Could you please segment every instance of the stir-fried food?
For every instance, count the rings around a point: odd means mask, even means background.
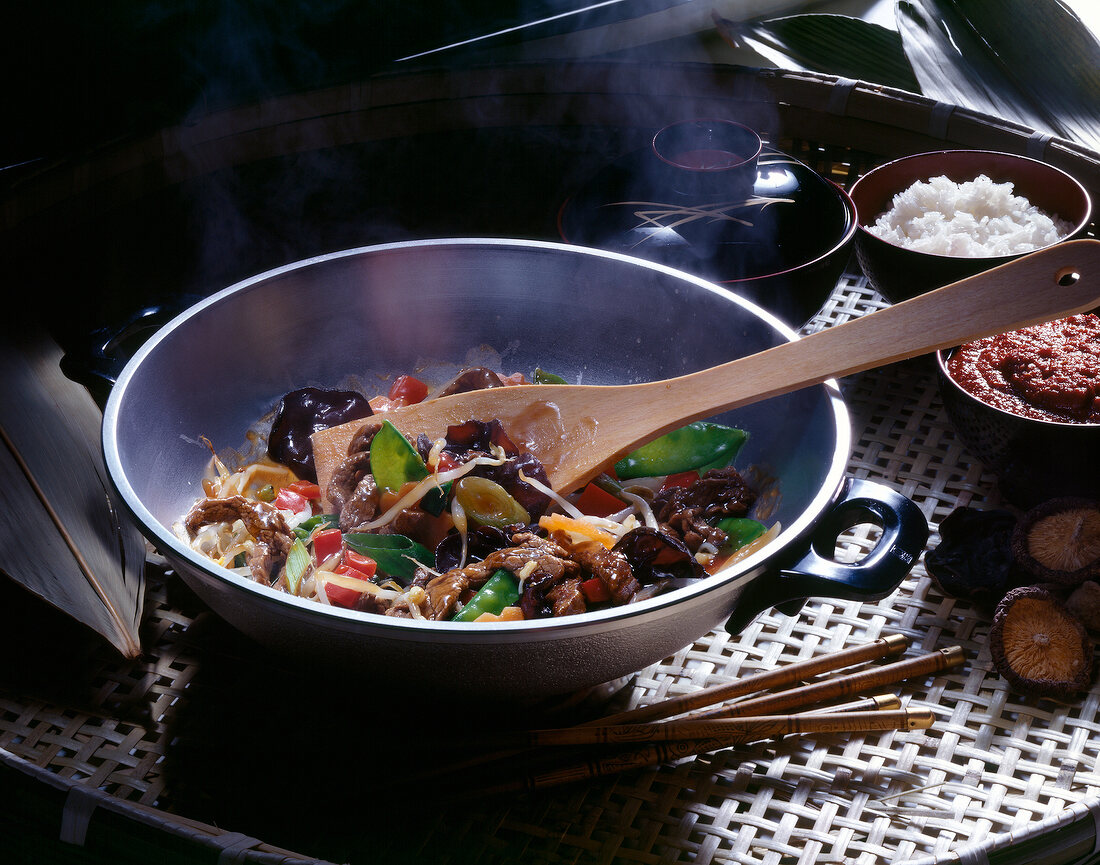
[[[203,480],[205,494],[179,522],[177,532],[193,549],[220,565],[281,592],[335,606],[390,616],[449,621],[514,621],[572,615],[634,602],[687,583],[759,548],[778,533],[749,516],[758,495],[732,464],[747,436],[742,430],[711,423],[693,423],[635,451],[577,493],[565,498],[551,489],[545,469],[534,455],[515,445],[498,420],[475,420],[449,427],[443,438],[407,437],[385,418],[388,410],[427,398],[428,387],[411,376],[399,376],[388,393],[369,400],[353,392],[306,388],[286,395],[277,409],[264,458],[231,472],[215,455],[213,476]],[[342,460],[321,489],[309,445],[309,434],[349,420],[362,421]],[[504,376],[481,368],[465,371],[439,393],[529,383],[523,375]],[[554,379],[539,371],[534,381]]]

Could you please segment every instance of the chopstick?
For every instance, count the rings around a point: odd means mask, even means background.
[[[603,726],[622,723],[637,723],[680,715],[691,710],[770,689],[785,688],[812,677],[870,661],[903,654],[910,644],[907,636],[892,634],[867,643],[795,662],[775,669],[746,676],[733,682],[714,686],[612,715],[589,720],[576,726]],[[515,756],[524,749],[519,745],[510,747],[501,740],[508,737],[493,736],[494,750],[471,754],[461,760],[415,774],[415,780],[423,781],[474,768]],[[864,690],[874,690],[873,685]]]
[[[550,746],[607,744],[644,744],[673,741],[714,739],[734,743],[794,734],[827,733],[926,728],[932,725],[932,711],[924,709],[905,710],[872,710],[741,717],[710,720],[677,720],[665,722],[533,730],[522,734],[526,748]]]
[[[767,737],[820,732],[863,732],[888,729],[918,729],[931,725],[931,714],[920,710],[900,710],[901,700],[894,694],[864,697],[840,706],[821,705],[881,689],[908,679],[936,674],[963,664],[964,654],[957,646],[800,686],[807,677],[902,653],[910,642],[902,635],[892,635],[861,646],[791,664],[733,682],[564,728],[491,734],[491,749],[417,775],[415,782],[453,777],[464,793],[483,795],[539,789],[681,759]],[[684,712],[747,694],[759,694],[746,700],[701,711]],[[536,757],[551,755],[557,764],[543,771],[532,769]],[[582,752],[594,745],[612,750],[587,757]],[[490,780],[502,771],[516,775],[498,782]],[[775,693],[758,693],[765,688],[787,687]],[[471,772],[480,777],[490,776],[486,784],[466,774]],[[569,748],[582,751],[574,757]]]
[[[936,674],[961,665],[965,659],[961,647],[955,646],[913,658],[892,663],[772,694],[763,695],[730,705],[690,714],[687,718],[697,720],[727,718],[757,714],[771,714],[787,712],[830,700],[851,696],[871,690],[878,690],[908,679]]]
[[[614,724],[627,722],[634,723],[670,717],[760,691],[785,688],[812,677],[881,658],[900,656],[909,646],[909,640],[905,635],[894,634],[860,645],[789,664],[772,670],[743,677],[733,682],[702,689],[692,693],[671,698],[613,715],[584,722],[581,726]]]
[[[720,727],[713,726],[724,722],[704,722],[705,727],[689,722],[629,726],[658,729],[678,726],[686,733],[696,730],[709,731],[710,735],[681,739],[657,739],[638,748],[608,755],[574,759],[543,771],[528,771],[517,777],[477,787],[473,792],[482,795],[525,792],[604,777],[630,770],[673,761],[757,740],[779,736],[830,733],[846,733],[926,729],[932,725],[934,717],[930,709],[824,713],[731,719]],[[602,738],[610,728],[586,728],[576,727],[558,731],[533,731],[537,740],[552,733],[558,735],[591,736],[591,743],[612,744],[618,740]],[[567,743],[563,741],[554,744],[580,744],[580,740]]]

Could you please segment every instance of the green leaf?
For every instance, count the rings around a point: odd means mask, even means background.
[[[726,22],[728,30],[734,39],[743,43],[785,68],[811,70],[843,77],[854,78],[915,92],[919,90],[918,82],[904,52],[900,35],[888,28],[845,15],[811,13],[738,24]]]
[[[2,571],[32,593],[98,633],[129,659],[141,654],[139,627],[144,601],[145,543],[109,482],[100,444],[101,412],[86,389],[66,378],[60,370],[61,348],[37,327],[14,321],[0,345],[0,480],[5,498],[0,513],[0,547],[4,552]]]
[[[897,20],[905,51],[915,71],[924,95],[1010,120],[1075,141],[1092,149],[1100,148],[1100,43],[1086,25],[1058,0],[910,0],[902,0],[896,6]]]

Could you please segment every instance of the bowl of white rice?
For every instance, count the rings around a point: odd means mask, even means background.
[[[890,301],[898,302],[1086,232],[1091,218],[1091,199],[1085,187],[1066,172],[1036,159],[993,151],[953,150],[915,154],[881,165],[861,177],[851,189],[859,224],[855,243],[857,258],[871,285]]]

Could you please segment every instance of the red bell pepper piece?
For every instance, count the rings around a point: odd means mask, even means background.
[[[599,577],[595,577],[580,583],[580,589],[588,602],[593,603],[605,602],[611,599],[611,594],[606,584]]]
[[[333,582],[326,582],[325,587],[325,594],[332,605],[350,609],[355,607],[362,593],[352,588],[339,585]],[[349,568],[342,572],[343,566],[338,566],[335,572],[358,579],[363,579],[362,575]]]
[[[321,499],[321,490],[318,484],[307,480],[299,480],[287,485],[283,488],[297,493],[306,499],[312,501]]]
[[[606,517],[623,509],[627,504],[594,483],[589,483],[582,491],[574,503],[582,513],[591,516]]]
[[[349,548],[344,551],[342,559],[342,564],[335,570],[339,573],[342,566],[359,572],[359,574],[349,574],[352,576],[357,576],[362,579],[368,579],[376,573],[377,567],[377,563],[372,559]]]
[[[697,470],[690,470],[684,472],[668,475],[662,485],[661,490],[677,487],[685,487],[689,486],[701,478]]]
[[[409,375],[400,375],[394,381],[388,393],[387,397],[394,407],[414,404],[423,401],[427,396],[428,388],[425,383]]]
[[[352,587],[340,585],[336,582],[330,580],[325,582],[325,593],[331,603],[335,605],[347,608],[353,608],[363,592]],[[342,563],[332,570],[334,574],[365,582],[369,581],[371,575],[355,567]]]
[[[275,507],[281,510],[289,510],[297,513],[310,508],[310,504],[306,497],[288,487],[283,487],[279,491],[273,503]]]
[[[338,528],[331,528],[316,532],[312,537],[314,551],[317,564],[320,564],[339,552],[342,546],[343,540],[342,531]]]

